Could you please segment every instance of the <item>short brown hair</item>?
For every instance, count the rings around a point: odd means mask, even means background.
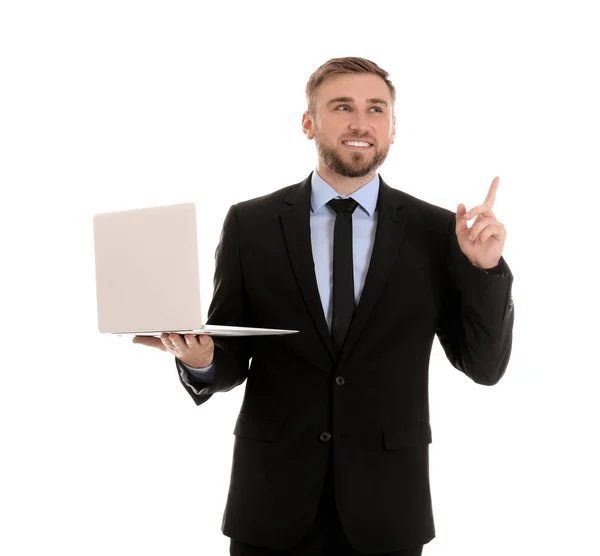
[[[335,58],[331,59],[318,68],[310,77],[306,87],[306,96],[308,111],[314,114],[314,107],[316,90],[323,82],[327,78],[332,75],[338,74],[367,73],[375,74],[383,79],[389,88],[392,98],[393,103],[395,103],[396,97],[396,89],[388,78],[389,74],[373,62],[367,59],[358,57],[346,57],[344,58]]]

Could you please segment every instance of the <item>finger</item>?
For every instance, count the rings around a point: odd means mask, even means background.
[[[486,198],[484,204],[488,205],[490,208],[493,207],[499,182],[499,178],[497,175],[493,180],[491,184]]]
[[[174,349],[174,346],[170,339],[168,334],[162,334],[160,338],[161,342],[163,343],[164,347],[167,351]]]
[[[503,225],[496,220],[487,218],[483,220],[479,223],[473,226],[470,231],[469,238],[472,241],[482,240],[483,243],[482,233],[486,230],[491,227],[495,230],[498,230]]]
[[[173,333],[169,334],[169,339],[172,343],[175,348],[179,350],[183,350],[186,349],[187,345],[186,344],[180,335],[176,333]]]
[[[502,237],[505,232],[504,226],[500,223],[496,223],[490,225],[481,232],[479,239],[480,244],[485,243],[488,239],[493,238],[499,241]]]
[[[181,353],[181,348],[176,342],[175,336],[179,336],[174,334],[165,334],[161,336],[161,341],[162,341],[167,352],[177,356]]]
[[[488,217],[495,218],[495,215],[491,207],[485,204],[474,207],[465,214],[466,221],[471,220],[477,216]]]
[[[198,346],[198,336],[188,334],[184,336],[184,338],[185,342],[188,347],[191,348]]]
[[[473,224],[469,230],[469,238],[476,238],[481,232],[484,229],[490,224],[497,221],[494,218],[482,218],[474,224]]]
[[[138,336],[134,336],[132,342],[136,344],[144,345],[161,349],[165,349],[161,342],[160,338],[154,337]]]
[[[169,338],[169,334],[167,333],[162,333],[160,337],[160,338],[163,343],[167,342],[168,345],[171,345]]]
[[[167,352],[181,359],[185,354],[188,349],[184,342],[179,336],[179,334],[165,334],[163,338],[161,338]]]
[[[458,235],[468,229],[467,220],[465,217],[466,209],[465,204],[459,203],[457,208],[456,217],[455,230],[457,235]]]

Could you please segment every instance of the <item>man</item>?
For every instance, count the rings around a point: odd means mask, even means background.
[[[459,203],[456,214],[389,187],[377,173],[395,137],[395,90],[386,71],[362,57],[329,60],[312,75],[306,87],[308,108],[301,123],[307,138],[316,140],[318,167],[304,181],[265,196],[233,205],[226,216],[216,256],[214,292],[207,323],[300,330],[294,335],[234,338],[165,334],[160,338],[135,337],[133,341],[161,348],[175,355],[182,384],[199,406],[215,393],[227,391],[247,380],[245,394],[236,426],[231,480],[222,529],[231,539],[231,555],[267,555],[292,556],[377,554],[391,556],[416,556],[435,535],[428,477],[428,445],[431,441],[428,401],[428,361],[436,333],[451,364],[478,383],[493,385],[503,376],[510,356],[514,315],[511,293],[512,273],[501,255],[507,233],[492,211],[499,178],[494,178],[484,203],[468,211]]]

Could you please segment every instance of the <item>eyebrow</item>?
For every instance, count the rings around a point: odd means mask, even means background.
[[[337,97],[327,102],[327,106],[338,103],[342,102],[346,103],[350,103],[354,102],[354,99],[350,97]],[[375,98],[366,99],[367,104],[378,104],[388,106],[387,102],[381,99]]]

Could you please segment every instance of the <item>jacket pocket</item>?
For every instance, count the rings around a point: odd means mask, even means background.
[[[414,446],[432,443],[431,427],[429,422],[421,422],[410,424],[396,424],[385,427],[383,431],[384,441],[385,447],[389,450],[393,450],[408,446]]]
[[[241,437],[258,440],[274,442],[278,440],[280,436],[283,424],[283,420],[270,419],[264,417],[240,413],[237,419],[234,430],[234,435]]]

